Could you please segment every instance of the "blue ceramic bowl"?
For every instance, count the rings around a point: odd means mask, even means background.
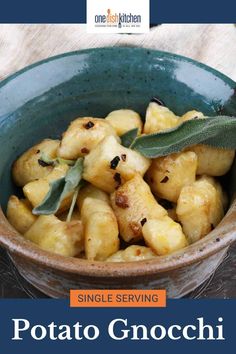
[[[0,87],[0,143],[1,148],[0,171],[0,201],[4,212],[9,195],[17,192],[12,182],[10,172],[12,163],[22,152],[42,139],[50,137],[55,138],[59,137],[70,121],[79,116],[90,116],[103,117],[113,110],[121,108],[128,108],[136,110],[144,116],[146,107],[153,96],[159,96],[169,108],[180,115],[189,110],[196,109],[208,115],[224,114],[229,115],[236,115],[236,83],[227,77],[211,68],[184,57],[153,50],[137,48],[114,48],[91,49],[60,55],[29,66],[1,82]],[[229,245],[236,239],[235,204],[234,202],[221,224],[205,238],[184,250],[169,256],[139,263],[113,264],[94,262],[72,258],[66,258],[43,251],[33,244],[25,240],[11,227],[2,213],[0,220],[0,242],[6,248],[22,275],[40,289],[51,296],[60,297],[67,296],[69,288],[127,288],[146,287],[153,288],[162,287],[166,288],[170,297],[180,297],[202,283],[215,269],[222,259]],[[236,183],[231,183],[230,191],[233,196]]]

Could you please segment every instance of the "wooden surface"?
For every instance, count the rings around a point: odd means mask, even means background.
[[[236,28],[233,24],[221,25],[199,25],[195,24],[177,25],[162,25],[151,29],[150,33],[143,35],[127,35],[112,34],[101,35],[87,34],[85,25],[61,25],[0,25],[0,79],[4,78],[10,74],[30,64],[42,59],[65,52],[93,47],[114,46],[138,46],[168,51],[187,56],[209,65],[221,71],[236,81],[236,67],[235,63],[236,53]],[[213,298],[236,298],[236,245],[234,245],[224,261],[210,280],[188,296],[190,297]],[[32,297],[45,297],[21,278],[3,250],[0,250],[0,298]]]

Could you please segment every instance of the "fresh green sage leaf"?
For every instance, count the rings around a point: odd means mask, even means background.
[[[82,178],[83,168],[83,158],[79,158],[74,165],[70,168],[65,177],[65,180],[67,187],[68,190],[71,191],[77,187],[79,183]]]
[[[58,179],[50,183],[50,188],[47,194],[41,204],[34,208],[32,212],[35,215],[48,215],[53,214],[59,209],[61,200],[61,196],[65,187],[65,177]]]
[[[140,136],[135,139],[131,146],[131,148],[137,151],[146,157],[153,158],[164,156],[182,151],[184,148],[198,144],[203,144],[219,148],[232,149],[236,149],[236,117],[220,116],[212,117],[187,121],[175,128],[154,134]]]
[[[72,220],[71,219],[75,206],[78,194],[81,188],[82,188],[86,185],[86,181],[82,179],[79,183],[74,192],[73,197],[71,203],[71,204],[67,217],[66,221],[68,222]]]
[[[121,139],[121,144],[126,147],[129,148],[130,146],[133,142],[137,136],[138,132],[138,129],[136,128],[134,129],[133,129],[127,132],[120,137]]]
[[[59,179],[50,183],[50,188],[47,194],[41,204],[36,207],[32,211],[34,215],[48,215],[55,214],[58,210],[62,201],[68,194],[74,191],[78,187],[80,183],[82,178],[83,168],[83,158],[79,158],[76,162],[74,166],[69,169],[65,177]]]

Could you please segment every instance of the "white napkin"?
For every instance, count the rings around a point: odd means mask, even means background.
[[[45,25],[32,24],[34,25],[24,25],[0,24],[0,79],[1,79],[29,64],[48,57],[65,52],[87,48],[109,46],[138,46],[163,50],[187,56],[209,65],[221,71],[236,81],[236,66],[235,62],[236,54],[236,27],[232,24],[166,24],[152,28],[148,34],[139,35],[103,34],[86,34],[86,25],[51,24]]]

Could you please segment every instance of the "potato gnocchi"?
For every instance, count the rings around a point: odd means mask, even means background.
[[[178,153],[153,159],[148,158],[122,144],[122,136],[135,128],[138,135],[152,134],[176,127],[187,120],[204,118],[204,114],[196,110],[187,111],[183,116],[178,116],[165,106],[161,100],[154,98],[148,105],[144,124],[139,113],[129,109],[119,109],[108,114],[105,118],[84,117],[75,119],[63,134],[61,140],[46,139],[32,147],[20,156],[13,165],[12,174],[15,184],[23,189],[24,198],[13,195],[9,198],[6,215],[12,226],[27,239],[43,249],[63,256],[84,258],[90,261],[122,262],[145,261],[176,252],[207,235],[222,219],[227,207],[227,196],[216,177],[226,174],[234,161],[235,151],[200,145],[191,146]],[[67,175],[79,159],[83,160],[82,183],[75,188],[62,193],[56,212],[52,213],[46,211],[40,215],[34,211],[44,203],[54,188],[54,194],[67,183]],[[72,180],[72,184],[76,176],[72,174]]]

